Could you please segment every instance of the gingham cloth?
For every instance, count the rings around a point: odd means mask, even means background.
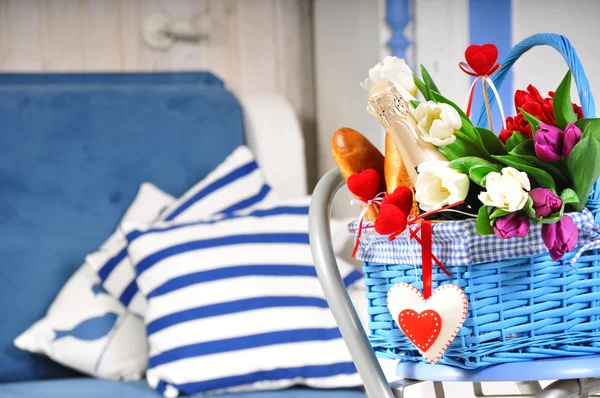
[[[433,223],[432,245],[434,254],[444,266],[463,266],[471,264],[492,262],[517,258],[529,257],[548,253],[541,236],[542,225],[530,224],[530,230],[527,236],[523,238],[500,239],[494,235],[481,236],[476,231],[476,223],[474,219]],[[409,241],[407,231],[400,235],[393,241],[389,241],[388,235],[369,234],[372,228],[364,230],[356,258],[362,261],[389,264],[404,264],[421,265],[421,246],[414,240]],[[578,247],[599,241],[600,236],[594,232],[594,220],[590,211],[585,209],[580,213],[569,213],[579,230],[579,236]],[[358,220],[349,225],[350,230],[355,239],[357,235]],[[362,226],[372,226],[371,222],[364,222]]]

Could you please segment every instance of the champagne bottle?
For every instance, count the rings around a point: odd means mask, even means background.
[[[411,182],[414,186],[417,176],[416,168],[421,163],[428,160],[437,161],[446,161],[445,157],[439,152],[433,144],[423,141],[419,136],[417,130],[417,123],[409,107],[411,106],[402,96],[398,91],[393,83],[389,81],[384,81],[379,83],[371,89],[368,95],[368,101],[374,109],[381,124],[392,137],[397,148],[403,160]]]

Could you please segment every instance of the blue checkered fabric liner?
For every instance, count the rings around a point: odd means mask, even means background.
[[[542,225],[531,224],[529,234],[523,238],[514,237],[509,239],[502,239],[493,235],[481,236],[476,231],[476,223],[474,219],[468,220],[433,223],[432,245],[434,254],[444,266],[464,266],[470,264],[483,263],[527,257],[531,257],[549,252],[542,241],[541,233]],[[386,235],[378,235],[370,228],[363,231],[363,236],[356,257],[360,261],[389,264],[412,264],[419,267],[421,263],[421,246],[414,240],[409,241],[407,231],[391,242]],[[593,238],[588,231],[593,227],[594,219],[590,211],[585,209],[580,213],[568,213],[572,218],[579,229],[579,246],[592,242]],[[350,230],[355,239],[357,235],[358,220],[350,224]],[[362,226],[372,226],[371,222],[364,222]]]

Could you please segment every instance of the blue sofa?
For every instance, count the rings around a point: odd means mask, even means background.
[[[0,397],[6,398],[155,397],[160,396],[144,382],[119,382],[98,380],[82,376],[43,357],[18,350],[13,344],[14,338],[42,316],[64,283],[83,261],[85,255],[96,249],[112,232],[142,182],[149,181],[176,197],[209,172],[244,140],[241,109],[237,100],[214,75],[207,73],[180,73],[176,74],[97,74],[85,75],[63,74],[0,74],[0,119],[3,123],[0,138],[0,315]],[[237,397],[362,397],[362,392],[354,390],[323,391],[298,388],[284,391],[231,395]]]

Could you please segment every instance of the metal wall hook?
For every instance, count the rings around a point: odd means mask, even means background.
[[[159,50],[165,50],[169,48],[178,40],[192,42],[197,42],[208,38],[212,25],[210,18],[207,15],[200,13],[186,19],[179,19],[160,13],[156,13],[148,16],[144,21],[142,35],[146,44],[152,48]]]

